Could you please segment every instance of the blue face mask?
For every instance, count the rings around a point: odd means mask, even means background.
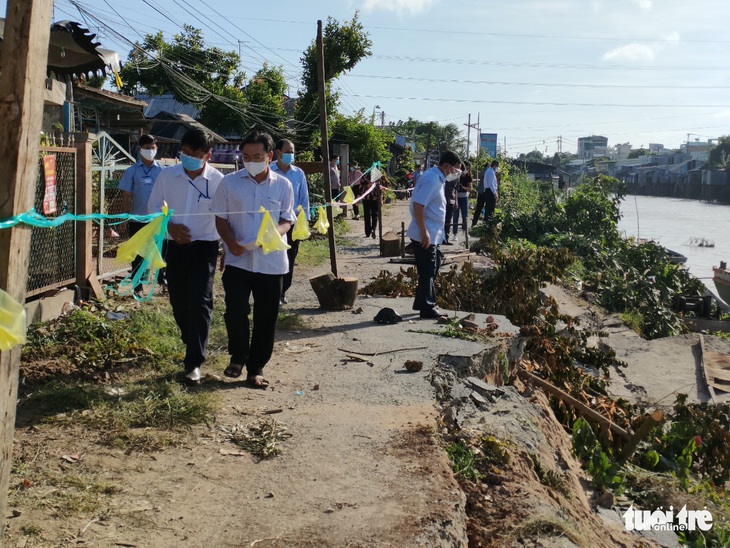
[[[340,161],[339,159],[335,161],[335,164],[339,166],[340,165]]]
[[[295,158],[295,154],[293,153],[282,153],[281,161],[286,165],[289,165],[293,163]]]
[[[205,165],[205,160],[191,156],[185,154],[181,152],[180,156],[181,162],[185,170],[193,172],[201,169]]]

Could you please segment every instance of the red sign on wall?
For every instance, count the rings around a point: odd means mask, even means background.
[[[43,164],[45,183],[45,190],[43,202],[43,211],[44,215],[48,215],[57,211],[56,196],[56,155],[48,155],[43,157]]]

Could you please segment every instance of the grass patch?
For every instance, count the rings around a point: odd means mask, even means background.
[[[452,468],[456,476],[476,483],[482,476],[476,468],[476,458],[474,452],[461,441],[457,440],[449,444],[446,448],[447,453],[452,463]]]
[[[43,530],[39,525],[30,523],[32,524],[25,524],[20,527],[20,531],[22,535],[29,536],[37,536],[41,534]]]
[[[129,450],[154,450],[179,443],[194,425],[213,421],[219,406],[219,398],[215,393],[188,390],[174,380],[164,380],[142,383],[128,383],[112,387],[80,382],[69,383],[53,382],[30,394],[22,403],[37,412],[48,417],[46,421],[61,425],[80,426],[98,434],[100,443]]]
[[[277,323],[277,330],[288,331],[299,330],[307,328],[307,324],[300,314],[295,313],[279,312]]]
[[[631,310],[624,312],[620,313],[619,316],[622,322],[628,327],[637,333],[641,335],[643,331],[644,325],[644,317],[642,313],[636,310]]]
[[[564,480],[560,475],[553,471],[545,468],[537,455],[531,452],[529,456],[540,483],[560,493],[568,499],[570,499],[571,495],[565,484]]]
[[[309,239],[303,240],[300,244],[299,251],[296,261],[296,265],[307,266],[319,266],[329,260],[329,245],[328,236],[316,233],[312,233]],[[343,236],[350,231],[350,227],[343,217],[334,220],[335,243],[337,247],[345,247],[351,245],[351,242]]]

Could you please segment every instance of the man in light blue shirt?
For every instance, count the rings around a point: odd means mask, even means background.
[[[122,212],[137,215],[148,215],[148,201],[156,179],[163,168],[155,159],[157,147],[154,136],[146,134],[139,137],[138,145],[140,160],[124,172],[118,187],[122,194]],[[129,238],[134,235],[146,224],[129,220],[128,224]],[[143,260],[139,255],[132,262],[132,277],[136,274]],[[133,289],[138,298],[142,296],[143,287],[140,283]],[[163,270],[158,273],[158,279],[161,283],[165,283]],[[163,256],[167,250],[163,249]]]
[[[271,171],[283,175],[292,185],[294,197],[294,211],[298,216],[298,207],[302,206],[308,222],[310,218],[309,196],[306,176],[301,169],[293,165],[295,158],[295,147],[291,140],[283,139],[277,142],[275,146],[275,161],[270,164]],[[281,304],[287,304],[286,292],[291,287],[295,262],[299,247],[300,241],[292,239],[293,227],[287,233],[287,243],[291,246],[287,253],[289,264],[288,272],[284,275],[281,296]]]
[[[476,208],[472,221],[472,227],[477,224],[483,208],[485,208],[485,220],[491,219],[493,215],[498,197],[498,183],[497,174],[499,163],[495,159],[485,171],[482,185],[479,186]]]
[[[232,358],[223,375],[232,378],[239,378],[246,367],[248,383],[257,388],[266,388],[269,384],[263,375],[263,370],[272,355],[282,287],[282,279],[289,269],[287,254],[283,251],[272,251],[267,254],[255,243],[264,214],[258,210],[262,207],[269,212],[281,237],[286,234],[295,220],[292,184],[282,175],[273,171],[270,166],[273,156],[274,144],[270,135],[255,130],[242,140],[243,169],[225,176],[213,199],[212,209],[216,216],[216,228],[226,245],[225,269],[222,278],[225,294],[226,311],[224,316],[228,337],[228,350]],[[251,296],[253,296],[253,329],[251,333],[249,317]]]
[[[437,319],[443,315],[436,306],[435,278],[440,266],[440,252],[439,247],[444,237],[446,202],[444,188],[446,181],[456,181],[461,175],[461,160],[457,154],[451,151],[446,151],[440,156],[439,165],[431,168],[423,173],[416,184],[412,193],[410,208],[412,219],[407,232],[408,236],[416,243],[415,252],[416,265],[418,272],[418,283],[413,308],[420,311],[420,317],[426,319]]]

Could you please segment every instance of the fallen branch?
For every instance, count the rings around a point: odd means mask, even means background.
[[[600,425],[608,427],[610,431],[626,440],[630,440],[632,438],[631,434],[603,415],[590,408],[586,405],[562,390],[550,383],[525,370],[518,368],[517,375],[524,380],[535,384],[573,408],[582,415],[591,419]]]
[[[405,351],[418,350],[424,350],[429,347],[414,347],[412,348],[408,348],[396,349],[380,352],[376,352],[372,353],[368,352],[360,352],[339,348],[337,349],[348,354],[357,354],[367,356],[376,356],[385,354],[394,353]]]

